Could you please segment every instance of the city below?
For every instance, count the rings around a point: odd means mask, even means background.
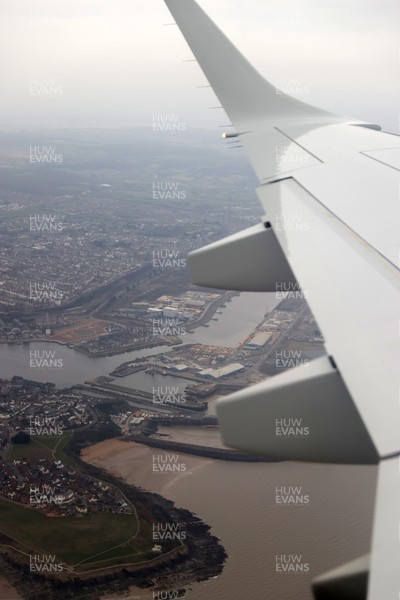
[[[12,357],[14,348],[27,348],[25,365],[0,380],[1,546],[0,560],[3,576],[22,598],[33,599],[38,591],[53,594],[62,580],[65,598],[80,597],[88,580],[97,582],[84,597],[94,600],[106,593],[153,585],[153,599],[172,589],[182,595],[194,577],[198,582],[219,576],[227,556],[221,541],[193,514],[159,495],[128,483],[82,457],[97,443],[109,439],[150,449],[152,474],[162,477],[190,476],[184,456],[232,462],[269,462],[268,457],[246,455],[223,446],[214,409],[217,398],[295,366],[307,367],[310,360],[324,353],[323,340],[307,304],[306,294],[296,287],[279,286],[258,320],[243,326],[242,339],[231,342],[227,317],[239,297],[235,292],[197,288],[190,283],[186,257],[190,250],[256,222],[256,200],[242,201],[253,180],[238,160],[215,148],[213,172],[199,144],[193,144],[194,167],[176,172],[172,181],[166,175],[167,142],[154,146],[141,131],[124,133],[129,142],[122,151],[112,131],[101,151],[117,166],[106,171],[81,153],[79,132],[73,145],[58,146],[65,159],[61,170],[60,165],[26,165],[21,158],[21,138],[2,159],[7,176],[0,198],[0,232],[3,236],[0,293],[0,341]],[[97,362],[113,356],[113,365],[97,376],[76,377],[68,370],[68,386],[56,384],[55,374],[65,371],[62,347]],[[147,162],[150,151],[156,152],[159,174],[150,185]],[[47,177],[52,180],[52,192],[43,184]],[[214,189],[213,203],[207,200],[208,189]],[[218,331],[213,342],[206,342],[213,330]],[[145,148],[138,162],[137,145]],[[236,172],[227,178],[226,166]],[[28,575],[22,582],[19,577],[21,570]]]

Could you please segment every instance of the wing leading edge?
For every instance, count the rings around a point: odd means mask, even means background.
[[[209,82],[232,121],[238,126],[262,119],[300,118],[335,120],[342,120],[339,116],[300,101],[286,94],[279,93],[275,87],[262,77],[199,6],[196,2],[183,0],[165,0],[168,7]]]

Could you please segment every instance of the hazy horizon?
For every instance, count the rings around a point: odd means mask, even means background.
[[[104,128],[151,127],[154,114],[177,114],[189,129],[212,129],[227,122],[223,111],[208,109],[217,103],[213,90],[196,88],[207,83],[178,29],[170,25],[172,18],[163,0],[149,0],[145,3],[133,3],[126,0],[118,0],[111,5],[103,0],[66,1],[42,0],[40,7],[31,0],[21,0],[18,4],[5,0],[0,7],[0,47],[7,58],[0,84],[2,103],[0,129],[7,131],[24,128]],[[249,0],[245,6],[238,0],[202,0],[198,2],[266,78],[286,91],[310,103],[367,121],[378,122],[384,129],[399,133],[399,114],[400,70],[398,29],[400,7],[395,0],[355,0],[321,3],[316,0],[289,0],[282,5],[278,0],[269,1]]]

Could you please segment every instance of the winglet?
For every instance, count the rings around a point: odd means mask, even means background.
[[[305,103],[279,91],[259,74],[256,70],[213,22],[194,0],[165,0],[168,7],[209,82],[227,113],[235,125],[246,124],[263,119],[290,119],[294,118],[321,119],[338,119],[337,115]]]

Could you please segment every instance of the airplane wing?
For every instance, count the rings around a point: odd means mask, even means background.
[[[217,411],[225,444],[242,450],[286,459],[343,463],[379,463],[379,480],[371,557],[334,571],[315,583],[316,597],[366,597],[345,594],[351,583],[361,590],[371,564],[367,600],[399,597],[400,591],[400,325],[400,136],[381,132],[379,126],[325,111],[282,93],[269,83],[245,59],[194,0],[164,0],[236,130],[225,135],[235,137],[244,146],[259,181],[258,193],[265,214],[260,224],[191,253],[189,263],[194,283],[211,287],[250,291],[287,292],[307,299],[323,335],[328,356],[286,372],[219,400]]]

